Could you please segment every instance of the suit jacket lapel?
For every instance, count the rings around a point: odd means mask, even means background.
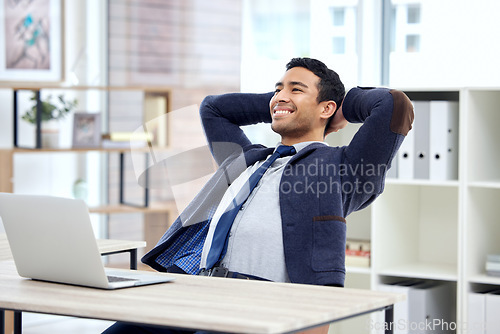
[[[269,155],[273,153],[274,148],[257,147],[252,147],[243,153],[235,154],[224,161],[215,173],[196,196],[179,216],[183,226],[188,226],[211,219],[219,203],[230,184],[248,167],[259,161],[265,160]],[[322,144],[311,144],[293,156],[289,163],[291,163],[302,157],[312,150],[322,146]]]
[[[188,226],[211,219],[216,209],[218,204],[229,186],[248,166],[253,164],[258,161],[265,159],[268,155],[272,153],[273,149],[253,148],[243,154],[236,154],[227,159],[221,165],[210,179],[196,196],[179,216],[183,226]]]

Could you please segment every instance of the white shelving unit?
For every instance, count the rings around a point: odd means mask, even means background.
[[[347,218],[348,238],[358,238],[360,234],[369,235],[372,247],[370,268],[347,268],[346,286],[360,288],[376,289],[380,283],[407,278],[446,282],[456,288],[456,321],[458,328],[455,333],[468,333],[464,326],[468,320],[468,293],[488,289],[500,289],[500,277],[486,276],[485,263],[487,254],[500,254],[500,132],[500,88],[453,88],[442,90],[404,90],[413,101],[450,100],[459,102],[459,176],[457,180],[441,181],[387,179],[384,193],[368,208]],[[347,145],[358,126],[349,126],[344,133],[335,134],[328,140],[331,145]],[[356,328],[347,323],[331,329],[330,333],[353,333]],[[369,323],[365,323],[364,330],[358,333],[369,333]],[[377,321],[375,315],[370,321]]]
[[[464,219],[463,223],[464,235],[464,241],[463,260],[464,264],[463,283],[461,289],[464,302],[462,312],[463,318],[466,322],[469,311],[467,300],[470,293],[487,289],[500,289],[500,277],[494,277],[486,275],[485,270],[486,255],[500,252],[500,226],[499,219],[500,205],[500,152],[497,146],[500,142],[500,132],[495,124],[500,121],[500,88],[476,88],[467,90],[462,106],[467,112],[466,126],[464,124],[465,138],[463,142],[467,159],[461,159],[465,166],[463,188]]]

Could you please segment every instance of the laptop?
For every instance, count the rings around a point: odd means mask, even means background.
[[[38,280],[105,289],[114,289],[168,282],[175,278],[165,274],[150,272],[104,268],[92,227],[87,206],[83,200],[47,196],[0,193],[0,214],[19,276]]]

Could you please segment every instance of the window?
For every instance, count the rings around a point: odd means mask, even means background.
[[[334,7],[330,7],[330,8],[332,19],[333,26],[344,26],[345,24],[345,8]]]
[[[406,46],[405,51],[408,52],[418,52],[420,49],[420,35],[407,35],[406,38]]]
[[[399,4],[392,4],[391,16],[391,52],[401,52],[405,53],[420,52],[421,30],[422,30],[421,23],[420,4],[410,4],[403,3]]]
[[[311,30],[309,1],[299,0],[243,0],[243,7],[241,77],[241,90],[248,92],[265,92],[273,90],[275,82],[282,76],[287,62],[294,57],[310,56],[310,42]]]
[[[420,20],[420,5],[409,5],[407,11],[407,23],[410,24],[417,24],[421,23]]]
[[[357,51],[358,43],[358,9],[359,5],[357,0],[314,0],[310,2],[311,28],[311,41],[310,48],[312,57],[319,59],[326,63],[329,67],[339,73],[341,79],[347,87],[359,84],[359,69],[360,65]]]
[[[337,55],[346,53],[346,45],[345,47],[346,42],[345,37],[333,37],[332,40],[332,53]]]

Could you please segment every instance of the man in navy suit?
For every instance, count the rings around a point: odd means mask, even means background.
[[[273,281],[324,285],[343,286],[345,277],[346,216],[367,206],[383,191],[386,171],[413,122],[413,106],[405,94],[399,91],[382,88],[353,88],[346,94],[338,75],[318,60],[307,58],[294,58],[287,65],[285,75],[276,83],[275,92],[264,94],[249,94],[237,93],[206,97],[199,109],[210,149],[220,168],[159,241],[156,247],[143,257],[143,262],[160,271],[240,278],[263,279]],[[216,229],[236,193],[246,185],[251,174],[258,169],[275,149],[251,143],[240,127],[261,122],[270,123],[272,129],[282,137],[279,145],[293,146],[296,154],[279,158],[271,164],[237,214],[227,236],[224,251],[214,266],[207,261]],[[349,123],[363,123],[348,146],[331,147],[324,142],[325,135],[342,130]]]

